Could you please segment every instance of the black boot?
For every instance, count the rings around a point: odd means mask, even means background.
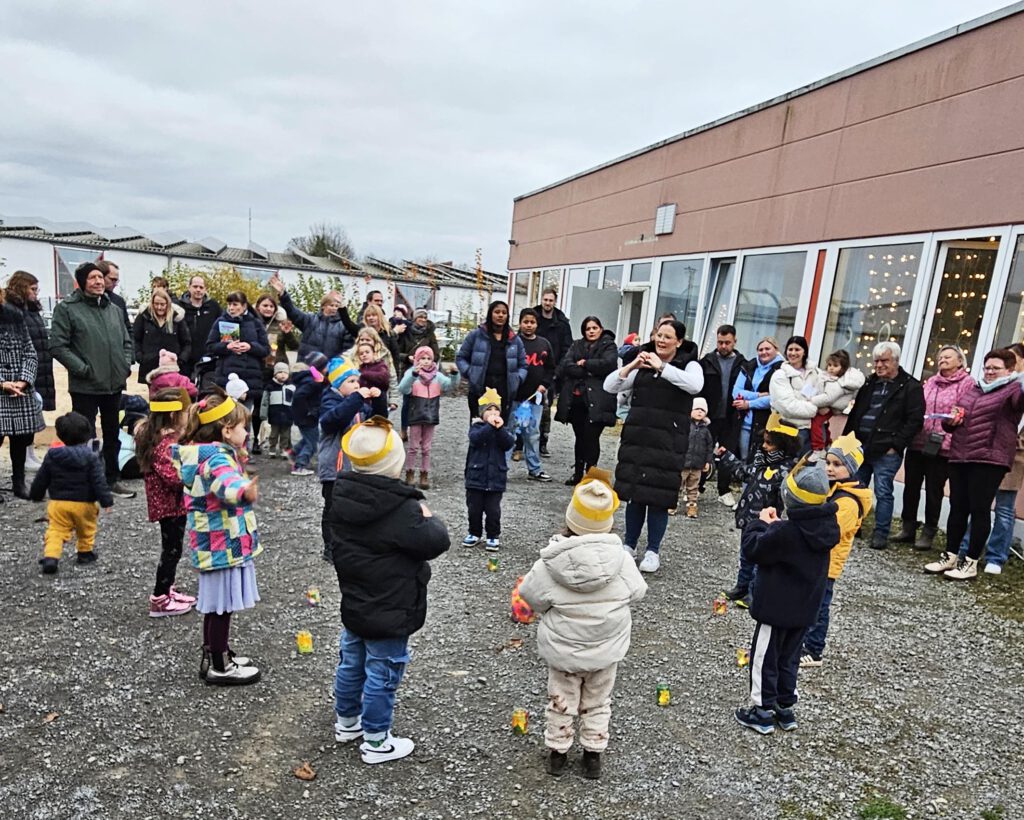
[[[546,457],[550,455],[548,448],[548,438],[545,436],[541,436],[539,444],[539,456]]]
[[[584,472],[584,465],[578,462],[574,465],[574,469],[572,477],[564,483],[567,486],[575,486],[581,482]]]
[[[929,551],[933,549],[933,542],[938,529],[933,526],[924,525],[919,536],[914,543],[914,549],[917,551]]]
[[[583,777],[590,779],[599,779],[601,776],[601,753],[592,751],[584,750],[582,759]]]
[[[556,777],[560,777],[565,772],[567,764],[567,754],[558,752],[550,749],[546,763],[546,769],[547,773]]]
[[[25,500],[29,500],[29,495],[25,483],[25,477],[24,460],[20,466],[13,465],[12,476],[12,492],[15,497]]]
[[[915,542],[916,534],[918,525],[916,521],[911,521],[903,520],[900,532],[892,540],[897,543],[907,544],[911,544]]]

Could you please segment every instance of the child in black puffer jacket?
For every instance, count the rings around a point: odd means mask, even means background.
[[[77,564],[95,563],[94,543],[97,527],[97,501],[106,511],[113,507],[113,497],[104,476],[104,470],[98,454],[91,444],[95,429],[84,416],[71,411],[56,420],[56,434],[64,446],[50,448],[31,486],[29,497],[34,501],[42,501],[49,492],[50,500],[47,511],[49,521],[45,537],[44,555],[40,562],[42,574],[56,574],[64,543],[77,533]]]
[[[720,469],[729,471],[734,479],[738,478],[744,482],[744,487],[735,512],[736,527],[742,533],[749,524],[758,520],[761,511],[767,507],[773,507],[781,512],[785,507],[781,490],[783,482],[794,463],[796,453],[799,447],[798,430],[783,424],[777,414],[773,413],[768,420],[761,448],[749,465],[741,461],[735,455],[721,447],[716,451]],[[742,534],[736,585],[726,593],[727,597],[744,607],[749,606],[748,595],[755,567],[743,550]]]
[[[682,476],[682,491],[686,491],[687,501],[687,518],[697,518],[697,501],[701,476],[709,467],[714,455],[714,438],[710,430],[710,423],[707,419],[707,403],[705,399],[698,397],[693,399],[690,428]],[[668,513],[673,516],[676,511],[673,507]]]

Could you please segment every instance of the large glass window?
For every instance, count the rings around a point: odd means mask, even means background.
[[[703,259],[673,260],[662,263],[656,307],[656,317],[671,312],[685,325],[689,334],[693,334],[697,310],[703,265]]]
[[[548,269],[543,271],[540,285],[540,289],[536,295],[535,304],[539,304],[543,291],[549,288],[553,289],[556,293],[560,293],[561,279],[562,272],[561,269]]]
[[[428,285],[415,285],[407,283],[396,284],[396,304],[403,303],[413,310],[421,308],[431,310],[434,306],[434,290]]]
[[[1014,254],[1008,284],[1002,303],[993,346],[1004,346],[1024,340],[1024,270],[1024,235],[1018,239]]]
[[[920,265],[921,243],[845,248],[840,252],[825,330],[823,357],[838,349],[846,350],[855,366],[867,373],[872,373],[872,348],[880,341],[894,341],[903,345]]]
[[[520,310],[531,305],[529,302],[529,286],[532,273],[525,271],[514,274],[513,303],[511,306],[511,316],[518,317]]]
[[[718,327],[728,322],[736,270],[736,258],[714,259],[712,262],[707,301],[705,305],[705,326],[703,343],[701,347],[701,355],[713,349],[716,345]]]
[[[630,283],[643,283],[650,282],[652,267],[652,263],[647,262],[643,263],[635,263],[631,265],[630,274]]]
[[[623,265],[610,265],[605,267],[603,289],[621,290],[624,267]]]
[[[807,253],[802,252],[751,255],[744,257],[734,323],[738,339],[745,349],[752,349],[758,340],[766,336],[774,336],[781,346],[793,331]]]

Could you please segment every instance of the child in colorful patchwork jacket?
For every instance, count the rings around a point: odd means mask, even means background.
[[[453,365],[447,375],[440,370],[434,359],[433,350],[428,346],[420,346],[413,354],[413,367],[406,371],[399,385],[399,391],[406,396],[408,437],[404,480],[407,485],[413,486],[416,461],[421,457],[419,489],[430,489],[429,479],[431,446],[435,428],[439,423],[441,395],[454,389],[459,383],[459,372]]]
[[[188,420],[181,444],[172,446],[172,460],[183,482],[187,534],[193,567],[199,571],[197,611],[203,614],[203,653],[199,674],[210,685],[242,685],[256,682],[261,674],[249,659],[233,652],[228,642],[231,614],[254,606],[259,599],[253,560],[262,552],[253,505],[257,497],[257,480],[246,477],[238,461],[238,452],[243,449],[248,434],[249,412],[239,403],[221,392],[209,396],[189,408]]]

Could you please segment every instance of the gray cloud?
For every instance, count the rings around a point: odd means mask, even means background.
[[[588,2],[485,4],[445,0],[367,4],[236,2],[110,2],[83,4],[9,0],[0,13],[0,51],[5,77],[0,97],[6,115],[0,160],[0,212],[220,237],[232,244],[245,244],[248,207],[253,207],[255,240],[275,250],[321,219],[344,224],[359,252],[394,258],[430,255],[471,264],[476,246],[483,248],[486,268],[503,270],[514,196],[825,76],[999,7],[999,2],[975,0],[797,2]]]

